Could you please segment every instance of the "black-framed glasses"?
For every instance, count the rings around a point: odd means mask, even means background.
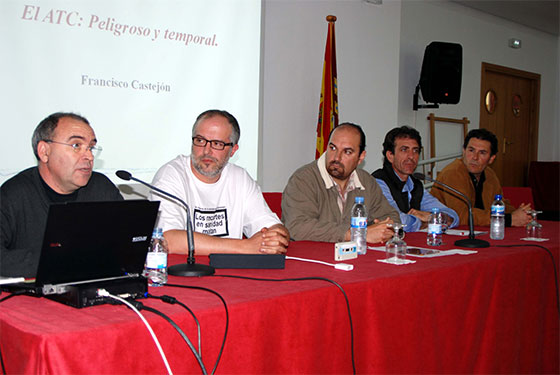
[[[233,146],[232,142],[228,143],[218,140],[210,140],[206,139],[200,136],[196,136],[191,138],[194,146],[201,147],[205,147],[207,143],[210,143],[210,147],[213,149],[218,150],[223,150],[227,146]]]
[[[82,154],[89,151],[95,157],[102,151],[102,147],[97,145],[87,145],[83,143],[79,142],[69,143],[60,142],[52,140],[43,140],[48,143],[52,143],[64,145],[71,147],[75,153]]]

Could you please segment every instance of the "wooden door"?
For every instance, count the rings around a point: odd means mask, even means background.
[[[496,159],[491,167],[495,170],[503,186],[528,186],[528,171],[530,162],[537,160],[538,142],[538,118],[540,83],[540,76],[541,75],[482,62],[481,90],[480,128],[485,128],[493,132],[498,137],[498,151]]]

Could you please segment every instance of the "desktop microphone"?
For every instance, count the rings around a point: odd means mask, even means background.
[[[418,179],[430,181],[436,184],[438,184],[461,196],[468,205],[469,221],[469,238],[465,239],[457,240],[455,243],[456,246],[460,246],[470,248],[480,248],[489,247],[489,243],[487,241],[475,238],[474,231],[473,216],[472,209],[472,205],[470,199],[466,195],[452,187],[446,184],[439,181],[435,180],[430,177],[426,176],[422,173],[413,173],[412,176]],[[447,190],[446,192],[450,194]]]
[[[191,222],[189,206],[180,198],[132,176],[128,171],[118,170],[115,174],[120,178],[127,181],[132,180],[136,181],[154,190],[179,202],[184,206],[186,211],[187,229],[186,229],[188,245],[188,254],[187,263],[179,264],[168,267],[168,274],[175,276],[205,276],[214,274],[215,270],[214,267],[195,263],[194,253],[195,249],[194,244],[192,224]]]

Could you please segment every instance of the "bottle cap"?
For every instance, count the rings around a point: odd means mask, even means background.
[[[433,207],[431,210],[432,213],[439,213],[440,211],[441,210],[437,207]]]
[[[495,196],[495,200],[501,200],[502,199],[502,195],[500,194],[496,194]]]
[[[355,203],[363,204],[364,202],[364,197],[358,196],[356,197],[355,198]]]

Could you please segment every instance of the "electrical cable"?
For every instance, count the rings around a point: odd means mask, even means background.
[[[181,306],[189,312],[193,318],[197,326],[198,340],[198,353],[201,357],[202,354],[201,347],[201,327],[199,322],[196,316],[192,310],[187,306],[178,300],[174,297],[166,295],[161,296],[157,296],[149,294],[150,293],[145,293],[145,297],[148,298],[158,299],[166,303],[171,304],[177,304]]]
[[[222,277],[244,279],[248,280],[261,281],[281,282],[288,281],[305,281],[314,280],[325,281],[334,285],[339,289],[344,296],[347,308],[350,327],[350,336],[351,360],[352,364],[353,374],[356,374],[355,358],[354,351],[354,341],[353,326],[349,300],[344,290],[341,285],[334,281],[326,278],[320,277],[309,277],[297,278],[275,279],[271,279],[251,277],[242,276],[234,275],[219,275],[215,274],[209,277]]]
[[[6,296],[0,299],[0,303],[6,300],[15,296],[17,296],[25,294],[25,292],[13,292],[13,293]]]
[[[336,269],[342,270],[349,271],[353,270],[353,266],[352,264],[340,263],[335,263],[335,264],[317,260],[313,259],[303,258],[298,257],[286,256],[285,259],[290,260],[295,260],[299,261],[308,262],[325,265],[333,267]]]
[[[167,369],[169,375],[172,375],[172,372],[166,357],[156,336],[151,327],[147,321],[144,317],[131,303],[120,297],[111,294],[104,289],[99,289],[97,292],[99,296],[105,297],[109,297],[119,301],[124,304],[136,313],[140,318],[147,328],[151,335],[158,349],[164,363]]]
[[[133,304],[141,306],[141,309],[151,312],[163,318],[172,325],[179,334],[187,344],[191,350],[198,362],[204,375],[207,375],[207,371],[202,360],[201,355],[196,349],[192,343],[184,332],[173,320],[163,313],[153,308],[146,306],[138,301],[134,301]]]
[[[560,295],[558,283],[558,278],[555,260],[553,255],[549,249],[541,245],[537,244],[534,244],[528,243],[527,244],[523,244],[501,245],[494,245],[497,247],[525,247],[529,246],[541,248],[545,250],[551,258],[553,267],[555,284],[557,303],[557,307],[559,318],[560,316]]]
[[[217,292],[211,289],[203,287],[182,285],[178,284],[172,284],[166,283],[165,285],[169,287],[174,287],[190,289],[206,291],[215,295],[220,299],[224,307],[225,311],[226,319],[224,335],[221,347],[216,361],[211,373],[213,375],[216,370],[222,355],[226,342],[229,324],[229,313],[225,299]]]

